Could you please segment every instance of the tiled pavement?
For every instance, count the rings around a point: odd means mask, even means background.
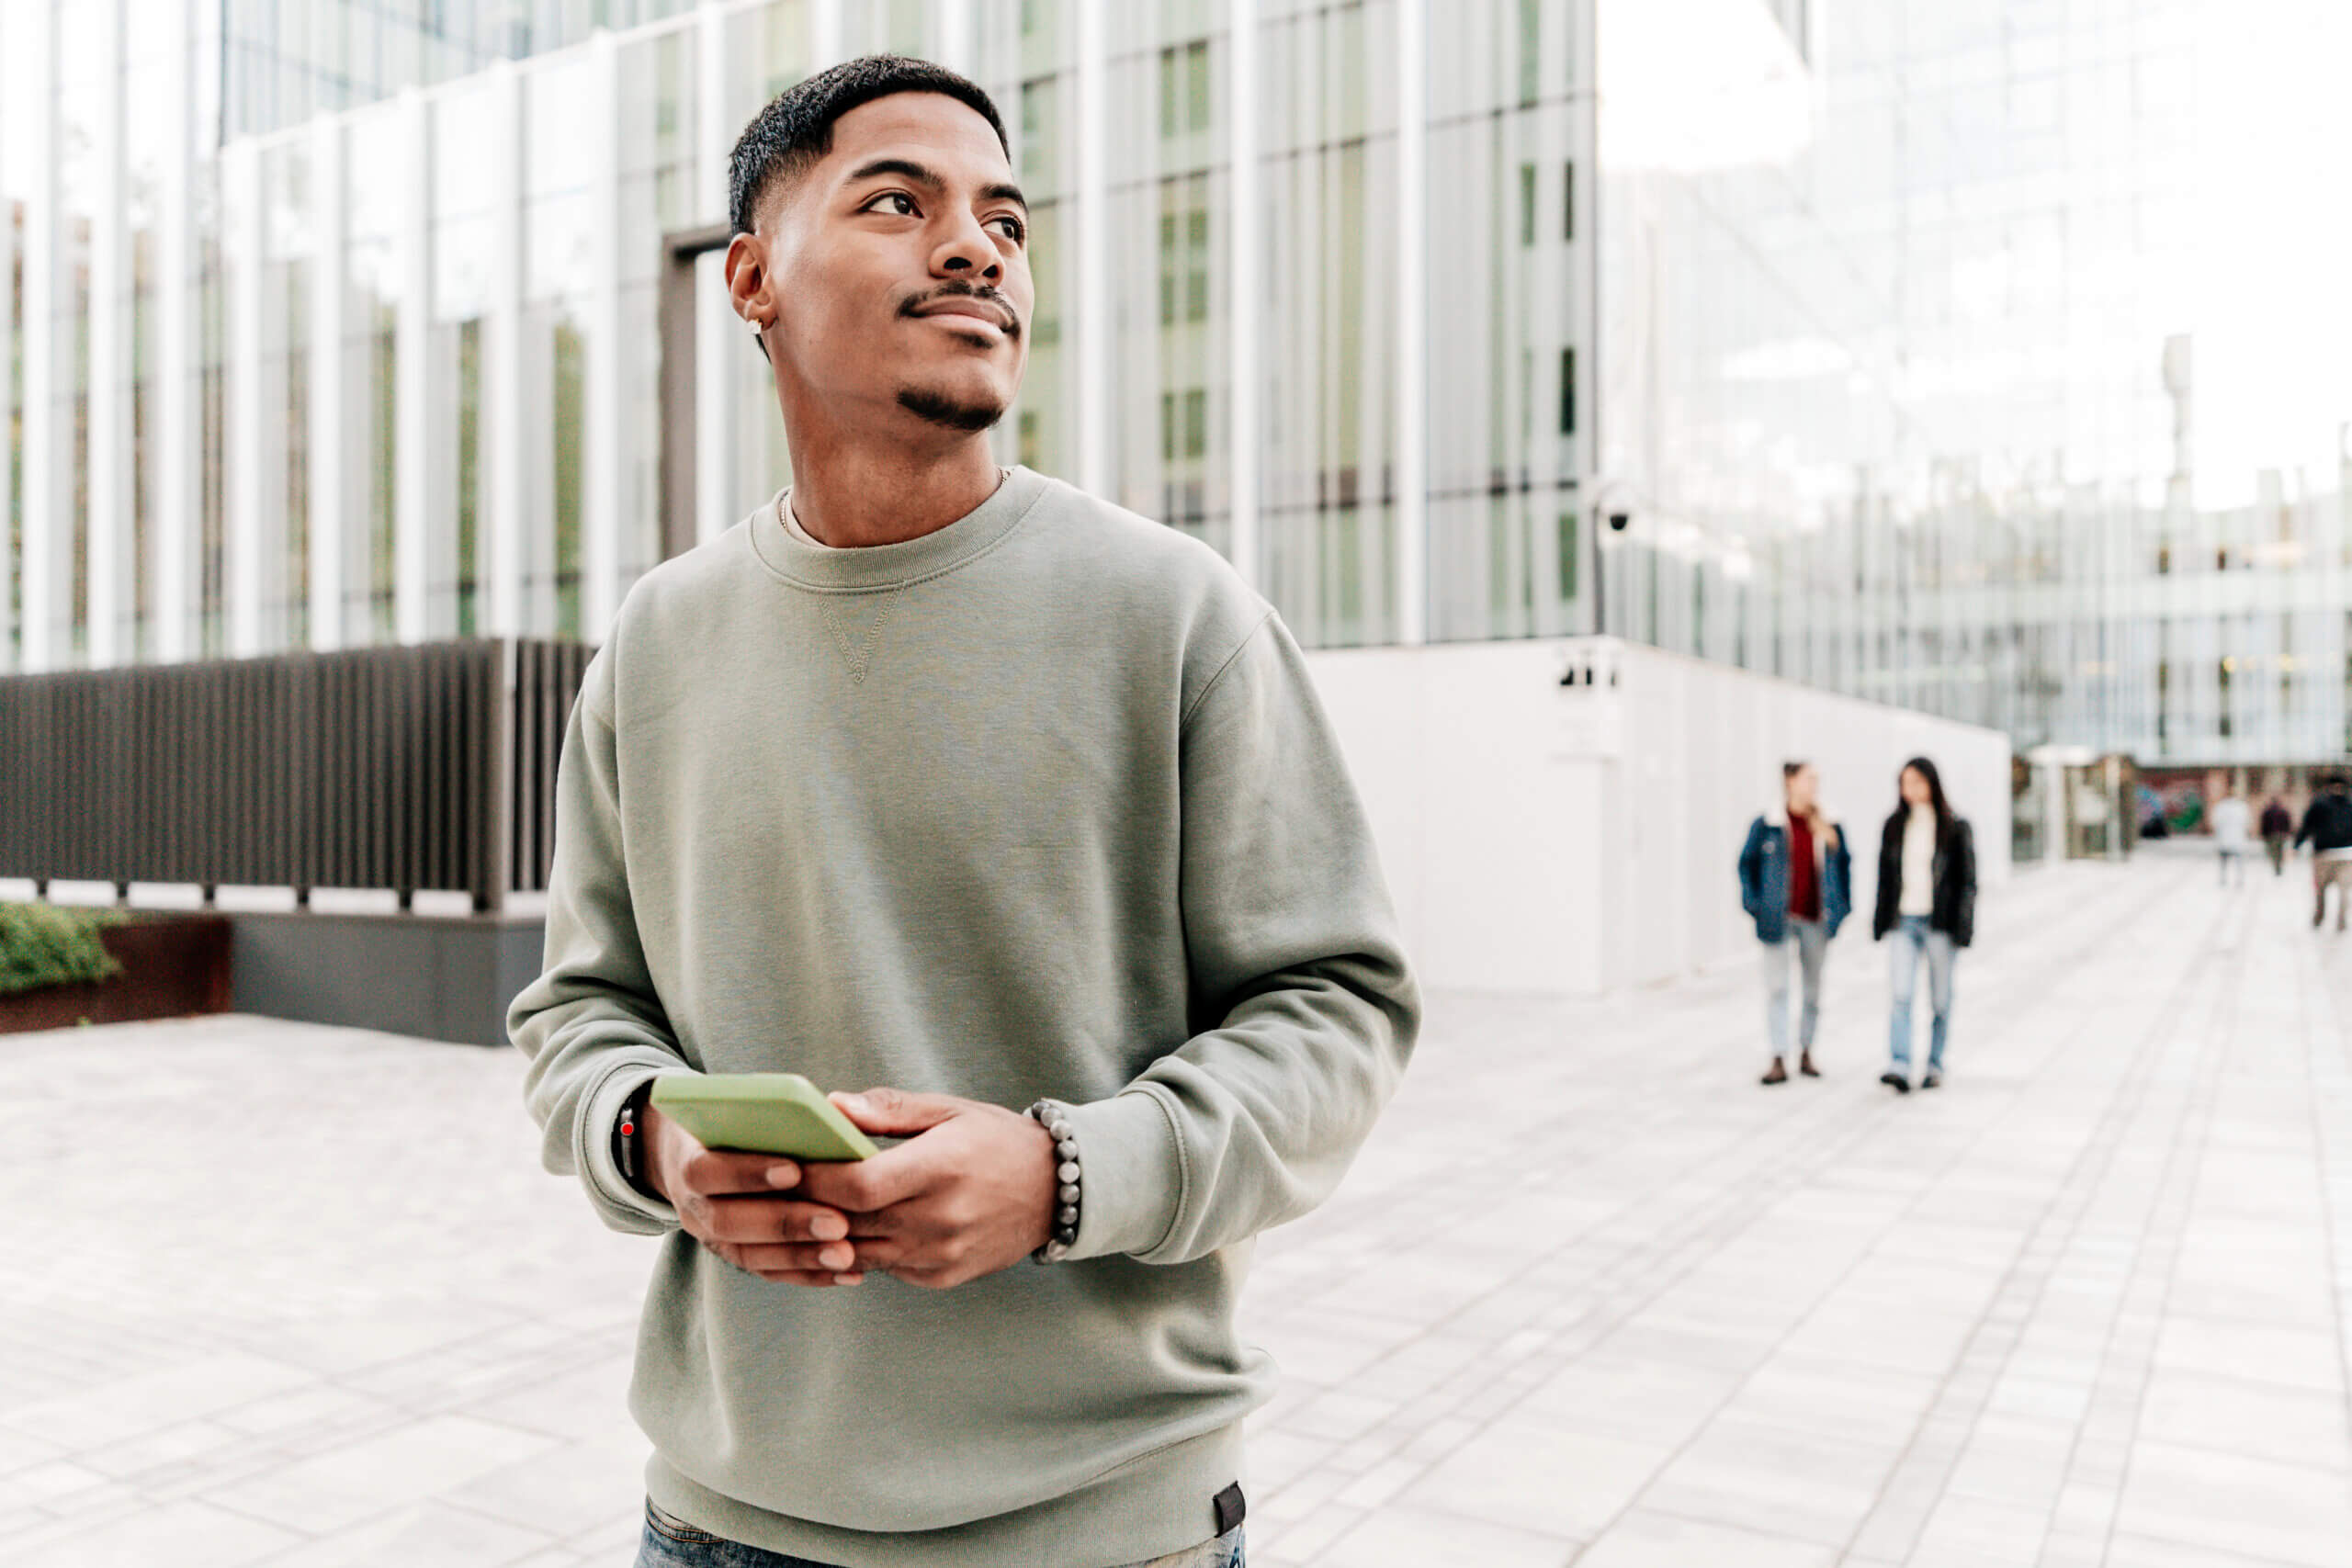
[[[1807,1568],[1817,1563],[2162,1568],[2352,1564],[2352,1438],[2346,1371],[2352,1270],[2352,940],[2306,928],[2301,870],[2224,897],[2207,861],[2150,856],[2131,867],[2070,866],[2028,874],[1985,905],[1979,945],[1962,958],[1951,1083],[1899,1101],[1873,1082],[1883,1047],[1882,951],[1852,931],[1832,950],[1821,1082],[1758,1089],[1758,987],[1747,968],[1589,1006],[1443,997],[1403,1094],[1335,1201],[1261,1246],[1249,1316],[1287,1371],[1284,1393],[1252,1422],[1252,1562],[1369,1568]],[[513,1055],[240,1018],[0,1038],[8,1160],[0,1163],[0,1559],[15,1568],[458,1568],[628,1562],[644,1449],[621,1404],[647,1243],[605,1233],[571,1188],[539,1172]]]

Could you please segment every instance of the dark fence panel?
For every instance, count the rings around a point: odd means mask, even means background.
[[[232,660],[0,677],[0,877],[109,881],[353,887],[467,890],[480,910],[498,908],[509,889],[544,890],[552,859],[555,762],[591,649],[578,643],[478,639]]]

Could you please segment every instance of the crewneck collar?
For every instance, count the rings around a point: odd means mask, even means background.
[[[757,561],[771,576],[794,586],[822,592],[855,592],[898,588],[958,569],[1001,542],[1046,493],[1049,480],[1025,467],[1014,466],[981,505],[946,526],[910,540],[870,547],[828,547],[796,538],[783,525],[780,507],[790,504],[788,487],[757,508],[747,520],[749,543]]]

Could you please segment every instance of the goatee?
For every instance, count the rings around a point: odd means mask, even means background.
[[[904,389],[898,395],[899,405],[929,423],[968,433],[985,431],[998,424],[1006,411],[1003,405],[958,402],[937,391],[919,389]]]

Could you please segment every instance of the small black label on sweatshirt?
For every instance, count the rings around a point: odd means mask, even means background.
[[[1246,1516],[1246,1500],[1240,1484],[1237,1482],[1217,1494],[1213,1501],[1216,1519],[1216,1533],[1220,1536],[1228,1533],[1242,1523]]]

